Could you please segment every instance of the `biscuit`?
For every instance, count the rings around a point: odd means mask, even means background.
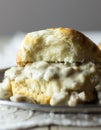
[[[16,62],[17,66],[11,68],[5,72],[5,76],[4,80],[0,85],[0,99],[9,99],[16,102],[24,101],[41,104],[59,105],[63,105],[74,106],[80,103],[84,103],[91,102],[97,99],[96,96],[96,85],[99,85],[101,81],[100,77],[101,73],[99,64],[101,61],[101,52],[97,46],[88,38],[80,32],[69,28],[52,28],[49,29],[28,33],[23,40],[19,50],[16,57]]]
[[[75,30],[68,28],[53,28],[49,29],[33,32],[27,34],[23,40],[19,50],[18,51],[16,58],[16,62],[18,66],[23,66],[27,63],[32,63],[38,61],[57,62],[71,62],[69,63],[78,62],[84,62],[88,61],[99,62],[101,61],[101,54],[97,46],[88,38],[81,33]]]

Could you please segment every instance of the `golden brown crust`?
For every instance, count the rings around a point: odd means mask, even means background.
[[[75,30],[68,28],[51,28],[53,29],[48,29],[34,32],[30,33],[27,34],[22,42],[21,46],[17,54],[17,58],[16,59],[17,65],[22,66],[24,66],[26,63],[40,61],[57,62],[78,62],[89,61],[100,62],[101,60],[101,53],[96,45],[88,38],[81,33]]]

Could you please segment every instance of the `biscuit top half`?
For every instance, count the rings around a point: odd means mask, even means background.
[[[28,63],[32,63],[38,61],[45,61],[54,63],[61,62],[71,62],[69,63],[78,62],[85,62],[89,61],[96,62],[101,62],[101,53],[99,49],[91,40],[81,33],[75,30],[68,28],[49,28],[51,29],[42,30],[29,33],[25,36],[18,51],[16,58],[16,62],[18,66],[23,66],[27,64]]]

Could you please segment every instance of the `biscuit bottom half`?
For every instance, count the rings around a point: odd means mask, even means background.
[[[91,102],[95,100],[96,100],[96,92],[95,88],[96,86],[100,81],[99,74],[97,66],[93,63],[89,62],[90,63],[81,64],[56,63],[51,63],[40,61],[41,62],[37,62],[29,64],[28,64],[24,67],[13,67],[6,71],[5,73],[5,77],[3,81],[0,85],[0,99],[8,99],[12,101],[19,102],[29,102],[41,104],[59,105],[63,105],[74,106],[78,104]]]

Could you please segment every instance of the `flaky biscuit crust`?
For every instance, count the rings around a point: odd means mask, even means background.
[[[88,38],[81,33],[75,30],[68,28],[52,28],[50,29],[49,29],[28,33],[23,40],[20,48],[18,51],[17,55],[16,60],[18,66],[23,66],[27,63],[30,63],[38,61],[59,62],[71,62],[69,63],[76,62],[80,62],[89,61],[100,62],[101,60],[101,53],[96,45]]]

